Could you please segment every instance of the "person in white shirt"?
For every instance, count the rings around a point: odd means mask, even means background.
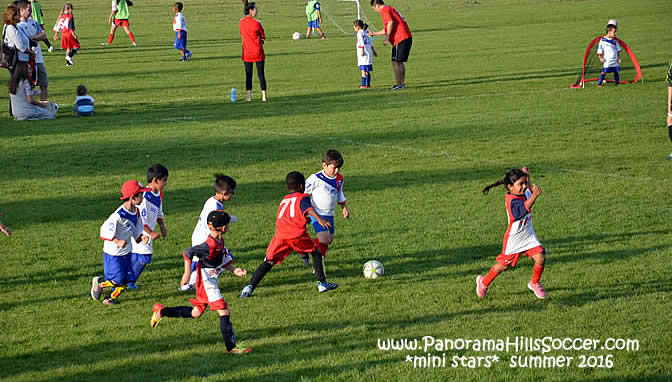
[[[176,33],[175,35],[174,48],[178,50],[181,54],[181,58],[180,61],[186,61],[190,60],[192,56],[192,52],[186,48],[187,44],[187,34],[188,30],[186,24],[185,18],[181,12],[183,8],[183,4],[180,2],[176,2],[174,5],[173,10],[175,14],[173,21],[173,29]]]
[[[35,67],[36,83],[40,88],[40,101],[44,102],[48,102],[48,77],[42,52],[39,42],[42,41],[48,41],[48,38],[45,32],[40,26],[32,17],[32,9],[29,2],[20,2],[19,4],[20,22],[16,25],[30,40],[35,42],[35,45],[31,48],[35,55]]]
[[[360,89],[366,89],[371,87],[371,76],[370,72],[373,70],[372,61],[372,56],[378,56],[372,44],[368,29],[368,25],[361,20],[357,20],[352,24],[357,36],[356,42],[358,65],[361,72],[361,82]]]
[[[603,64],[603,68],[598,82],[598,86],[602,86],[604,80],[607,73],[613,73],[615,84],[618,85],[620,81],[620,76],[619,76],[621,60],[620,56],[621,48],[616,37],[615,37],[617,28],[616,25],[608,24],[606,30],[607,34],[602,37],[598,45],[597,54],[600,60]]]

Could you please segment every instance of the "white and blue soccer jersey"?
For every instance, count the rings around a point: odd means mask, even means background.
[[[140,215],[143,225],[143,231],[145,226],[154,231],[159,220],[164,219],[163,205],[162,201],[163,195],[161,192],[155,193],[151,191],[146,191],[143,196],[143,200],[139,207]],[[150,239],[147,243],[142,242],[138,243],[134,242],[132,247],[133,253],[150,255],[153,254],[153,241],[146,232],[143,234]]]
[[[337,204],[344,204],[346,201],[343,191],[343,176],[339,174],[332,178],[328,177],[322,171],[312,175],[306,180],[305,189],[305,193],[311,195],[311,201],[317,213],[322,216],[334,216],[335,208]]]
[[[372,65],[372,46],[371,39],[367,31],[363,30],[359,30],[357,33],[356,42],[358,66],[365,66]],[[360,53],[360,49],[364,49],[364,57]]]
[[[509,224],[503,240],[503,245],[502,254],[507,255],[511,255],[524,252],[541,245],[532,226],[532,215],[530,210],[526,207],[525,202],[531,195],[527,190],[524,196],[510,194],[506,194],[505,200],[508,220]]]
[[[207,224],[207,217],[210,212],[223,209],[223,204],[213,197],[211,197],[205,202],[198,221],[192,234],[192,246],[198,245],[206,241],[210,234],[210,230]]]
[[[132,243],[142,236],[143,226],[139,208],[134,212],[130,212],[122,205],[113,213],[107,219],[100,228],[100,237],[104,242],[104,252],[112,256],[123,256],[131,253]],[[112,240],[115,238],[126,241],[126,245],[120,249]]]
[[[605,60],[603,64],[603,68],[618,67],[619,65],[618,59],[621,48],[616,39],[609,39],[605,36],[603,36],[600,41],[598,45],[597,53],[598,55],[602,54]]]
[[[182,13],[178,12],[175,16],[173,22],[173,30],[176,31],[180,30],[183,31],[188,32],[188,31],[185,19]]]

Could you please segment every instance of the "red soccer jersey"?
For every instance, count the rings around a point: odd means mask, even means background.
[[[295,192],[285,196],[281,202],[279,207],[276,219],[276,230],[275,237],[279,239],[291,239],[299,237],[303,235],[307,232],[306,227],[308,220],[307,216],[309,211],[314,208],[312,207],[310,195],[305,193]]]
[[[75,30],[74,18],[72,14],[64,14],[60,16],[54,29],[57,32],[61,32],[64,34],[70,33]]]
[[[383,8],[381,12],[382,20],[388,39],[392,45],[396,45],[400,42],[408,38],[412,37],[412,35],[409,27],[402,15],[394,8],[386,5]],[[394,23],[391,31],[387,31],[388,24],[391,20]]]
[[[242,41],[242,60],[246,62],[256,62],[265,60],[265,55],[263,47],[263,41],[265,38],[265,34],[262,23],[250,16],[247,16],[241,19],[239,24]]]

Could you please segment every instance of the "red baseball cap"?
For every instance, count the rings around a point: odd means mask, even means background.
[[[121,195],[120,199],[126,199],[131,197],[140,192],[152,191],[151,189],[145,187],[139,182],[135,180],[127,180],[123,185],[121,189]]]

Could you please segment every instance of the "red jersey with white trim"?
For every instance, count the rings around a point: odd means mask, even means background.
[[[412,35],[409,26],[401,14],[391,6],[385,5],[381,11],[381,15],[385,31],[388,37],[389,42],[393,45],[396,45],[400,42],[413,36]],[[391,31],[386,30],[390,20],[394,23]]]
[[[314,208],[311,203],[310,195],[304,193],[296,192],[285,196],[281,202],[276,217],[276,230],[275,237],[279,239],[292,239],[300,237],[307,233],[306,226],[308,222],[307,216],[309,211]]]
[[[72,14],[64,14],[59,17],[53,29],[55,33],[56,32],[60,32],[63,34],[71,34],[75,29],[74,18]]]
[[[192,261],[196,256],[199,260],[202,268],[211,269],[215,269],[217,275],[234,262],[234,258],[230,251],[225,247],[223,239],[218,241],[210,235],[205,242],[195,246],[186,249],[183,253],[183,258]]]
[[[502,253],[505,255],[511,255],[524,252],[527,250],[541,245],[532,226],[532,217],[531,210],[526,207],[525,202],[531,194],[526,191],[525,195],[515,195],[507,193],[505,198],[508,220],[508,227],[504,237]]]
[[[265,34],[264,29],[260,21],[257,20],[250,16],[246,16],[240,20],[239,24],[241,39],[242,37],[242,60],[245,62],[257,62],[265,60],[265,55],[263,47],[263,40],[265,40]]]

